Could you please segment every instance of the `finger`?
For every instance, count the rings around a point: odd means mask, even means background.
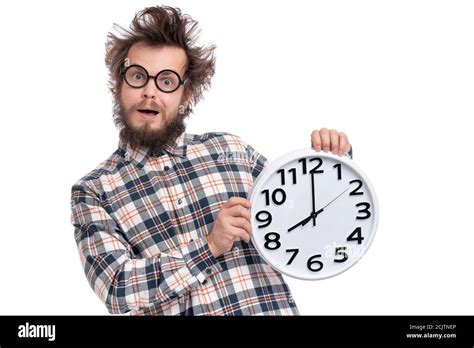
[[[330,148],[330,138],[329,131],[327,128],[323,128],[320,130],[320,134],[322,143],[322,148],[324,152],[328,152]]]
[[[312,145],[312,146],[316,151],[320,151],[322,149],[320,133],[318,130],[314,130],[311,135]]]
[[[350,145],[346,134],[342,132],[340,132],[339,135],[339,156],[341,156],[350,150]]]
[[[252,234],[252,230],[250,222],[247,219],[239,217],[240,218],[233,218],[231,222],[230,220],[230,224],[235,227],[243,229],[250,235]]]
[[[231,218],[236,218],[240,217],[250,221],[251,216],[249,210],[241,205],[236,205],[229,208],[223,210],[225,215]]]
[[[223,205],[224,208],[228,208],[238,205],[244,206],[242,207],[249,209],[251,208],[251,202],[248,200],[244,198],[240,197],[232,197]]]
[[[244,229],[240,228],[234,228],[231,232],[231,233],[234,237],[238,237],[248,243],[250,242],[250,235]]]
[[[330,139],[331,143],[330,148],[333,154],[337,154],[339,151],[339,136],[338,132],[334,129],[331,129],[329,133],[330,135]]]

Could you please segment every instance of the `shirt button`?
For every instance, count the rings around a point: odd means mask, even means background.
[[[208,268],[205,270],[206,274],[210,275],[212,273],[212,269],[210,268]]]
[[[236,255],[239,251],[239,247],[234,247],[233,250]]]
[[[177,202],[178,205],[181,205],[182,203],[182,199],[178,199]]]
[[[170,169],[169,166],[165,166],[164,169],[164,171],[168,171]]]

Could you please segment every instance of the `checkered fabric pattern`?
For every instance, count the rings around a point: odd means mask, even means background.
[[[266,159],[238,137],[227,133],[208,133],[199,136],[184,133],[162,152],[149,154],[142,149],[134,150],[121,141],[119,147],[108,159],[76,183],[72,189],[72,223],[75,228],[75,238],[85,274],[93,290],[105,304],[109,312],[115,314],[130,312],[131,315],[296,315],[298,311],[289,289],[280,273],[271,268],[258,254],[253,244],[237,240],[231,250],[216,258],[211,253],[205,237],[210,232],[222,204],[234,196],[248,198],[249,189],[266,164]]]

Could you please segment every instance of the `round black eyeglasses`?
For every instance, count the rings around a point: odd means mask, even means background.
[[[145,68],[139,65],[131,65],[124,70],[122,74],[125,81],[130,87],[135,88],[141,88],[148,84],[149,79],[152,78],[154,79],[156,87],[161,91],[165,93],[171,93],[177,90],[180,86],[184,84],[185,80],[182,80],[177,72],[168,69],[160,71],[156,76],[150,76]]]

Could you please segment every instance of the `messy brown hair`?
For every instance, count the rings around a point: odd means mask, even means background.
[[[109,88],[115,99],[115,110],[118,110],[121,87],[123,83],[121,73],[124,62],[132,45],[140,42],[154,47],[169,46],[175,46],[184,49],[187,57],[187,63],[184,77],[186,81],[184,88],[184,96],[191,96],[186,109],[179,112],[184,115],[188,115],[193,112],[193,107],[201,100],[203,92],[210,87],[211,79],[215,71],[214,45],[203,47],[195,46],[200,32],[197,21],[193,20],[189,15],[183,14],[180,9],[167,6],[147,7],[136,14],[130,26],[130,31],[114,23],[114,29],[118,30],[120,35],[109,33],[107,37],[105,62],[109,72]],[[120,119],[115,117],[116,123],[120,124]]]

